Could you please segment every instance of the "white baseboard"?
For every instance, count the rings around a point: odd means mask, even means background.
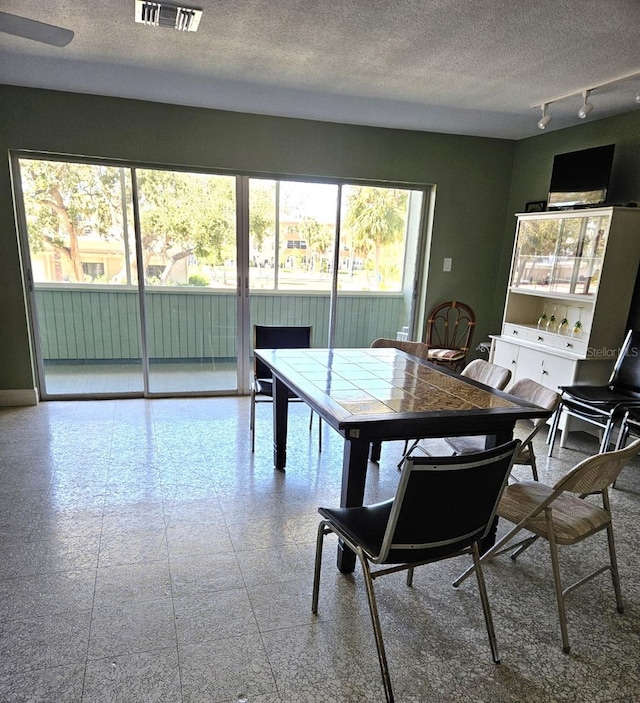
[[[32,389],[0,390],[0,407],[21,406],[33,406],[38,404],[39,400],[38,390],[36,388]]]

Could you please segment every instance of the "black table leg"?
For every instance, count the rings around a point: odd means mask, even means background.
[[[373,442],[371,444],[369,457],[372,462],[379,462],[381,454],[381,450],[382,442]]]
[[[363,504],[369,449],[369,442],[346,438],[344,444],[341,500],[340,507],[357,507]],[[338,546],[337,565],[340,572],[345,573],[352,573],[355,567],[356,555],[340,541]]]
[[[288,387],[278,379],[274,377],[273,382],[273,428],[274,450],[274,465],[276,469],[283,470],[286,465],[286,450],[288,423]]]

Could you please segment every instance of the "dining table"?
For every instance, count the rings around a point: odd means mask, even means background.
[[[289,400],[292,396],[301,399],[326,423],[344,438],[340,507],[362,506],[363,502],[368,462],[378,460],[383,442],[424,438],[441,438],[455,436],[484,435],[487,449],[512,440],[515,422],[525,419],[549,418],[550,411],[394,348],[312,348],[308,349],[257,349],[253,352],[270,368],[273,379],[273,418],[274,464],[276,469],[285,470]],[[356,555],[341,542],[338,548],[337,567],[343,573],[353,572]]]

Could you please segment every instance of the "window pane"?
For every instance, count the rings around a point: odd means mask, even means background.
[[[29,159],[19,159],[29,253],[33,274],[38,346],[43,376],[40,380],[44,397],[139,392],[144,388],[142,371],[139,306],[133,262],[135,251],[132,222],[131,189],[129,170],[104,165]]]
[[[219,288],[235,291],[237,284],[235,222],[235,177],[169,171],[137,169],[145,284],[149,286],[182,286]]]
[[[137,171],[141,239],[145,280],[145,304],[150,393],[193,391],[228,390],[237,388],[236,177],[142,169]]]
[[[367,291],[402,291],[407,234],[409,191],[396,189],[350,185],[343,188],[340,254],[338,285],[340,290]]]
[[[132,242],[127,235],[130,218],[130,186],[124,170],[116,167],[78,163],[21,159],[20,164],[27,229],[34,283],[50,283],[131,284],[131,252],[135,251]]]
[[[276,199],[278,186],[275,180],[249,179],[249,276],[251,289],[274,289],[275,285],[276,259]]]

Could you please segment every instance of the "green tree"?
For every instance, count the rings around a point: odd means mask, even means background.
[[[158,280],[161,285],[168,284],[171,273],[177,262],[192,255],[212,267],[223,264],[227,260],[235,260],[235,178],[157,170],[139,170],[138,177],[142,246],[147,263],[155,254],[163,263],[164,269]]]
[[[408,197],[407,191],[385,188],[378,188],[362,186],[350,187],[347,197],[347,213],[345,219],[345,228],[350,238],[352,251],[366,260],[371,258],[372,251],[376,278],[379,278],[381,257],[383,250],[400,241],[404,235]]]
[[[317,264],[326,254],[328,250],[333,243],[334,239],[333,229],[326,225],[321,224],[315,217],[305,217],[300,224],[300,233],[306,242],[309,249],[308,261],[311,265],[313,270],[317,270]]]
[[[30,250],[35,253],[43,251],[48,245],[54,249],[55,260],[62,256],[69,261],[73,281],[80,282],[85,280],[80,256],[79,237],[89,231],[92,236],[106,239],[123,237],[123,226],[120,205],[120,169],[107,166],[51,161],[20,159],[20,168]],[[63,281],[62,268],[59,264],[56,268],[55,280]]]

